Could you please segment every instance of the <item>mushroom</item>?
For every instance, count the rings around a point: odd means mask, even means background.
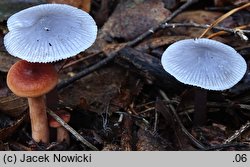
[[[77,8],[63,4],[42,4],[21,11],[13,15],[8,19],[7,24],[9,31],[4,38],[4,43],[7,51],[12,55],[30,62],[43,62],[43,63],[56,61],[72,57],[90,47],[95,41],[97,33],[97,27],[95,22],[89,14]]]
[[[195,95],[196,96],[195,100],[199,100],[202,111],[197,111],[197,107],[195,107],[194,118],[194,124],[201,125],[205,123],[206,116],[206,112],[202,106],[206,105],[206,90],[211,90],[220,91],[228,89],[232,87],[240,81],[244,75],[246,71],[247,67],[246,63],[243,57],[239,54],[231,47],[227,45],[217,41],[209,39],[203,38],[198,39],[187,39],[176,42],[168,47],[163,54],[161,60],[162,65],[165,70],[179,81],[186,84],[202,88],[204,89],[197,89],[198,95],[199,93],[199,98]]]
[[[49,116],[49,126],[53,128],[57,128],[57,141],[58,143],[65,142],[69,145],[70,143],[70,138],[68,132],[60,123],[56,121],[53,117]],[[59,117],[67,123],[70,121],[70,113],[64,110],[59,110],[55,112]]]
[[[4,38],[4,44],[7,51],[12,55],[27,61],[21,61],[14,64],[9,71],[7,81],[10,89],[19,96],[28,97],[30,112],[32,131],[32,136],[35,141],[47,143],[49,142],[48,135],[48,125],[46,113],[45,96],[43,96],[57,84],[57,72],[51,64],[42,64],[69,58],[83,51],[92,45],[96,39],[97,31],[97,27],[95,22],[89,14],[77,8],[63,4],[41,4],[43,5],[34,6],[21,11],[13,15],[7,20],[7,24],[9,31]],[[52,84],[52,80],[47,77],[55,77]],[[42,116],[37,117],[38,113]],[[31,81],[33,85],[29,85]],[[41,88],[37,86],[41,84]]]
[[[29,106],[30,117],[32,130],[32,138],[37,142],[49,143],[49,133],[47,117],[46,110],[45,98],[45,94],[52,90],[56,86],[58,79],[57,71],[55,69],[52,64],[36,63],[32,63],[22,60],[20,60],[11,67],[7,75],[7,84],[11,91],[17,95],[21,97],[27,97]]]

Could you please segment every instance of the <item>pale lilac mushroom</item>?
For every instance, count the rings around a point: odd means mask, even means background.
[[[243,77],[247,69],[247,65],[244,59],[236,50],[229,46],[220,42],[214,40],[202,38],[200,39],[187,39],[176,42],[168,47],[165,51],[162,56],[161,62],[164,69],[182,83],[190,85],[195,86],[208,90],[213,90],[220,91],[228,89],[232,87],[240,81]],[[195,110],[195,116],[197,113]]]
[[[89,14],[77,8],[63,4],[44,4],[32,7],[31,7],[21,11],[13,15],[8,19],[7,24],[9,31],[4,38],[4,45],[9,53],[14,56],[30,62],[37,62],[44,63],[56,61],[74,56],[91,46],[95,41],[97,33],[97,27],[95,22]]]
[[[168,47],[163,54],[161,61],[163,67],[169,74],[173,75],[176,79],[185,84],[196,86],[206,89],[211,90],[224,90],[228,89],[232,87],[240,81],[244,75],[246,71],[247,66],[245,61],[242,56],[238,53],[231,47],[227,45],[217,41],[209,39],[201,38],[203,39],[187,39],[176,42]]]

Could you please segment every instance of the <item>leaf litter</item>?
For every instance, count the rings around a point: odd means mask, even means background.
[[[113,61],[86,76],[55,92],[58,96],[58,101],[52,104],[53,109],[67,109],[73,116],[69,123],[76,131],[100,150],[153,150],[245,150],[249,149],[250,140],[249,129],[246,124],[249,119],[249,87],[243,86],[250,83],[246,77],[234,87],[227,91],[208,93],[208,117],[206,125],[199,127],[193,127],[192,117],[194,109],[193,100],[194,93],[190,87],[179,83],[162,71],[162,67],[159,63],[161,55],[170,44],[182,39],[199,37],[204,29],[196,27],[182,27],[162,28],[148,37],[141,39],[136,46],[121,48],[126,44],[135,39],[148,30],[158,25],[180,7],[184,3],[176,0],[170,2],[162,0],[134,0],[118,1],[108,0],[110,6],[99,0],[91,0],[90,14],[96,19],[99,26],[98,38],[93,46],[84,52],[67,61],[54,63],[59,71],[60,81],[73,77],[83,70],[96,64],[114,52],[118,52],[119,56]],[[13,95],[3,83],[0,90],[0,107],[1,113],[0,118],[6,122],[0,129],[0,139],[8,145],[9,150],[86,150],[90,149],[81,144],[71,135],[72,142],[69,146],[52,144],[48,146],[38,145],[31,142],[30,134],[29,121],[26,117],[27,113],[27,107],[25,101]],[[214,4],[198,2],[188,7],[188,11],[181,11],[179,15],[173,19],[170,23],[196,23],[202,25],[209,25],[228,10],[227,5],[239,5],[236,1],[232,4],[224,1],[214,1]],[[249,64],[249,52],[244,51],[249,49],[249,45],[233,34],[228,34],[215,37],[215,39],[236,47]],[[231,28],[241,25],[249,25],[248,20],[236,20],[241,16],[245,17],[249,15],[248,11],[242,10],[224,20],[219,26]],[[1,47],[1,61],[0,66],[1,82],[4,83],[8,68],[18,60],[11,56]],[[84,9],[84,1],[80,0],[76,1],[64,0],[59,3],[66,3]],[[1,26],[6,27],[6,19],[11,11],[0,10],[6,14],[1,15]],[[241,134],[225,145],[225,141],[234,135],[241,128]],[[5,112],[6,108],[19,113],[14,116]],[[164,92],[170,100],[165,100],[160,91]],[[6,30],[2,28],[0,37],[3,38]],[[104,12],[104,18],[100,18],[100,12]],[[71,64],[66,68],[61,67],[66,64]],[[217,32],[213,29],[208,35]],[[2,145],[0,149],[7,150]],[[80,59],[89,56],[89,59]],[[32,0],[32,4],[37,2]],[[56,132],[52,131],[52,136]]]

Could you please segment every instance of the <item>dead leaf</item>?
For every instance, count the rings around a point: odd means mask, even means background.
[[[228,5],[230,5],[231,0],[214,0],[214,5],[217,7],[222,7]]]
[[[137,96],[141,92],[142,83],[138,82],[138,78],[125,71],[127,70],[114,65],[109,67],[103,68],[102,70],[87,76],[81,79],[73,85],[63,90],[60,94],[61,98],[64,102],[66,106],[77,106],[83,109],[98,113],[102,113],[106,111],[107,107],[110,113],[114,112],[120,109],[127,109],[128,105],[132,103],[133,98]],[[68,94],[69,90],[72,93]]]
[[[168,144],[164,141],[159,138],[158,138],[155,136],[154,136],[148,132],[142,129],[139,129],[137,133],[138,139],[137,143],[136,144],[136,150],[139,151],[167,151],[168,147]]]
[[[216,145],[222,144],[225,140],[226,139],[225,130],[222,129],[217,126],[203,126],[205,127],[193,128],[192,130],[192,134],[193,134],[195,138],[199,139],[203,139],[202,143],[205,143],[211,145],[211,146]],[[223,126],[225,125],[220,125]]]
[[[110,18],[109,19],[105,24],[103,27],[102,31],[106,34],[108,34],[113,38],[119,39],[127,41],[127,40],[131,40],[135,38],[147,30],[157,25],[167,17],[170,13],[171,12],[164,8],[164,5],[161,0],[138,0],[136,1],[132,0],[128,0],[126,1],[121,1],[121,3],[117,5],[117,7]]]
[[[0,71],[3,72],[8,72],[8,71],[12,65],[21,59],[19,59],[10,55],[6,52],[2,51],[0,51]]]
[[[28,107],[27,98],[25,98],[19,97],[12,93],[9,89],[5,88],[1,88],[0,91],[0,112],[3,113],[12,117],[18,117],[24,113]]]
[[[0,140],[3,140],[12,135],[21,124],[26,118],[27,114],[24,114],[15,120],[13,121],[15,122],[9,123],[11,124],[1,129],[0,130]]]
[[[158,47],[167,46],[171,44],[180,40],[182,40],[190,37],[184,36],[163,36],[161,37],[151,38],[147,40],[146,40],[138,45],[137,44],[136,49],[144,52],[158,48]]]
[[[79,8],[83,9],[84,11],[89,12],[91,9],[91,0],[47,0],[48,3],[53,3],[66,4]]]
[[[175,18],[174,18],[172,22],[183,23],[191,23],[206,24],[210,24],[223,14],[224,13],[216,12],[213,11],[213,12],[201,10],[198,10],[194,11],[189,11],[183,12],[180,14]],[[204,30],[205,29],[197,28],[193,28],[185,27],[187,28],[182,28],[168,29],[174,34],[189,36],[195,38],[200,36]],[[222,26],[229,27],[231,27],[235,25],[235,23],[232,18],[233,17],[229,17],[219,24]],[[209,35],[209,34],[210,33],[206,34]]]

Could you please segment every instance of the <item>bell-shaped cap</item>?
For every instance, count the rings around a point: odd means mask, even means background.
[[[4,38],[4,44],[8,52],[12,55],[30,62],[43,62],[43,63],[56,61],[74,56],[91,46],[95,41],[97,33],[97,27],[95,22],[89,14],[77,8],[63,4],[44,4],[32,7],[31,7],[21,11],[13,15],[8,19],[7,24],[9,31]]]
[[[58,77],[57,72],[52,64],[48,63],[32,63],[22,60],[17,62],[10,68],[10,69],[7,75],[7,84],[11,91],[17,95],[21,97],[38,97],[43,95],[47,93],[55,87],[58,81]]]
[[[210,90],[223,90],[228,89],[232,87],[241,80],[244,75],[246,71],[247,67],[246,63],[242,56],[236,52],[233,48],[227,45],[217,41],[209,39],[201,38],[203,39],[189,39],[183,40],[176,42],[168,47],[165,51],[162,56],[161,62],[164,69],[182,83],[199,87]]]

